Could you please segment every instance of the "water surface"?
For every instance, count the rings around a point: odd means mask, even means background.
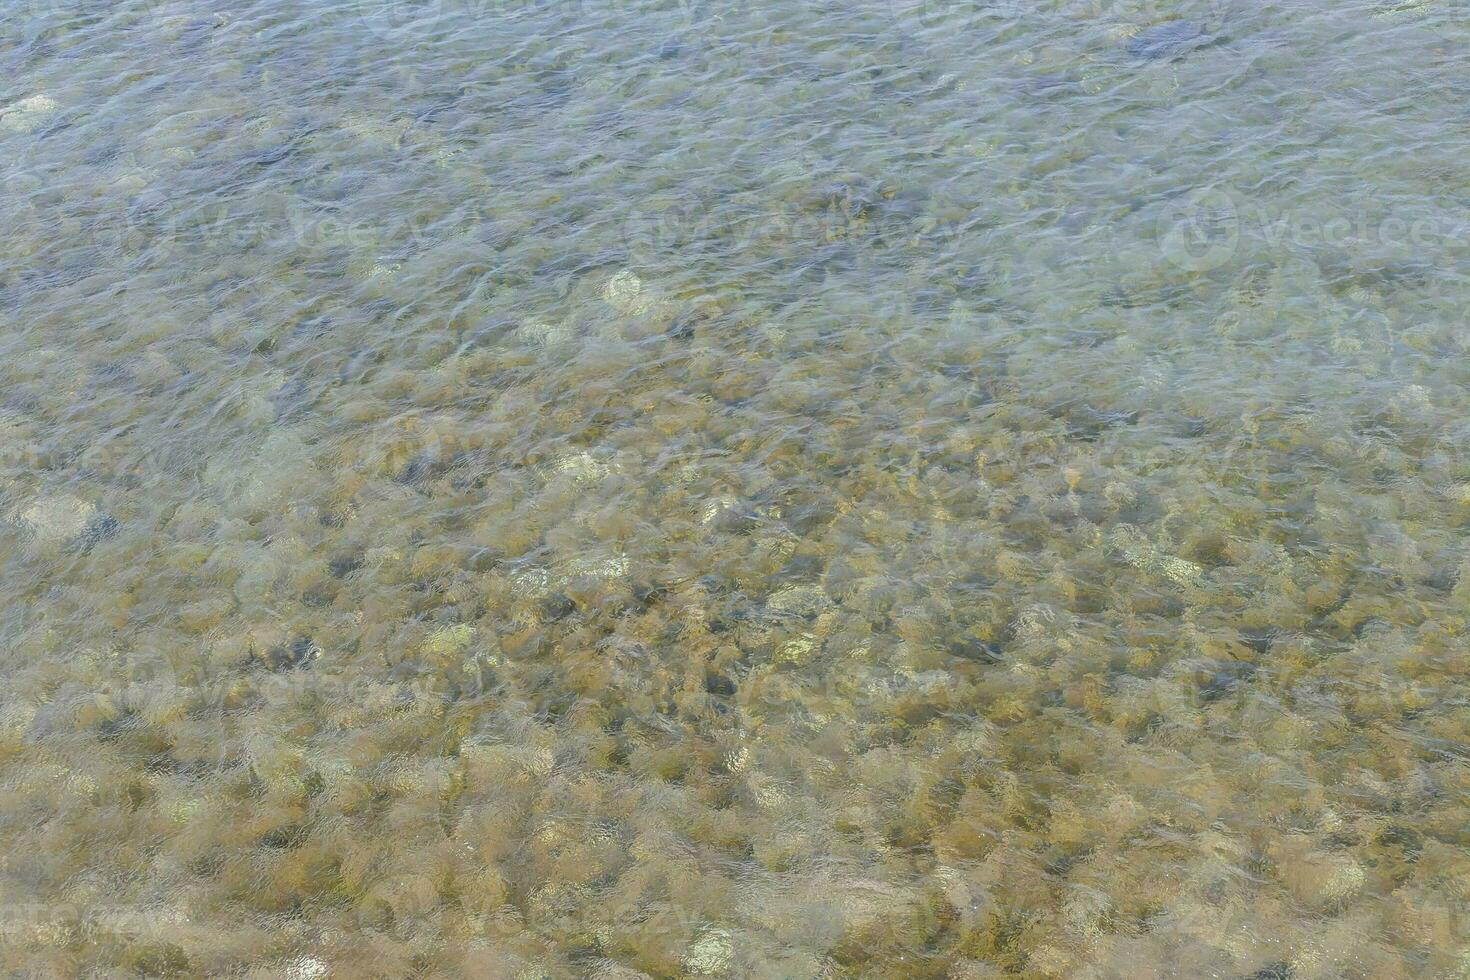
[[[494,977],[1410,978],[1470,976],[1469,360],[1470,156],[1465,8],[1454,0],[1346,4],[663,0],[170,3],[29,0],[6,8],[0,53],[0,963],[13,976]]]

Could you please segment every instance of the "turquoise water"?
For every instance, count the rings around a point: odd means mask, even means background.
[[[1389,978],[1470,976],[1470,549],[1468,13],[1456,0],[1340,4],[667,0],[161,3],[22,2],[6,8],[0,51],[0,967],[14,976],[499,977],[1054,977]]]

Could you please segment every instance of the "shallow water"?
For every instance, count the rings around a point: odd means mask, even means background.
[[[1465,309],[1470,298],[1470,155],[1465,7],[1453,0],[1345,4],[665,0],[165,3],[23,2],[8,6],[0,41],[0,667],[0,967],[16,976],[457,977],[1470,977],[1470,427]]]

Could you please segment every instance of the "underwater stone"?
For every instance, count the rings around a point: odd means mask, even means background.
[[[737,685],[733,680],[721,674],[712,672],[706,674],[705,688],[708,693],[721,697],[731,697],[736,693]]]
[[[1120,525],[1112,532],[1111,543],[1125,562],[1138,569],[1158,575],[1179,586],[1197,586],[1204,580],[1204,569],[1195,563],[1166,553],[1149,541],[1134,526]]]
[[[302,956],[291,962],[286,973],[287,980],[316,980],[329,974],[330,970],[326,963],[314,957]]]
[[[819,647],[819,643],[813,636],[803,634],[788,641],[782,645],[776,654],[776,660],[780,662],[797,664],[806,662],[816,653]]]
[[[1366,873],[1358,863],[1345,854],[1325,852],[1321,850],[1303,850],[1291,842],[1280,849],[1285,852],[1278,856],[1281,877],[1296,899],[1309,907],[1322,908],[1341,902],[1356,893],[1366,881]]]
[[[1241,640],[1256,653],[1264,655],[1269,649],[1279,632],[1276,628],[1269,627],[1263,628],[1245,628],[1240,631]]]
[[[692,973],[703,975],[716,975],[728,970],[732,962],[734,952],[730,934],[726,929],[711,929],[705,931],[689,948],[683,960],[684,967]]]
[[[988,664],[1000,663],[1003,657],[998,648],[972,635],[967,635],[956,640],[949,645],[948,650],[953,656]]]
[[[569,563],[569,575],[574,576],[589,576],[596,579],[613,580],[625,576],[629,569],[629,560],[625,555],[599,556],[580,556]]]
[[[564,618],[576,611],[576,602],[560,591],[552,593],[544,598],[541,603],[541,611],[545,621],[556,621]]]
[[[461,623],[435,629],[429,635],[423,645],[424,653],[431,656],[455,656],[464,652],[473,640],[476,632],[475,628],[469,624]]]
[[[1257,668],[1256,664],[1245,661],[1225,661],[1212,664],[1202,670],[1198,680],[1199,697],[1206,702],[1218,700],[1233,692],[1255,675]]]
[[[116,518],[106,514],[98,513],[89,523],[80,540],[85,544],[89,546],[116,534],[120,526]]]
[[[831,606],[831,600],[820,587],[807,585],[789,587],[771,595],[766,604],[767,611],[776,615],[806,617],[811,617]]]
[[[267,653],[267,663],[271,670],[281,671],[307,667],[322,655],[322,648],[308,636],[298,636],[291,643],[271,648]]]
[[[560,323],[555,324],[537,320],[524,323],[515,330],[516,337],[531,346],[547,348],[558,348],[575,339],[575,332],[571,327]]]
[[[116,528],[116,521],[100,513],[95,504],[75,496],[63,494],[39,499],[13,516],[12,523],[18,526],[36,548],[46,550],[89,536],[104,537]]]
[[[569,479],[576,484],[584,484],[594,483],[602,479],[611,472],[610,466],[585,451],[562,456],[555,460],[551,467],[552,473]]]
[[[41,94],[22,99],[0,110],[0,131],[31,133],[42,126],[50,115],[57,111],[59,105],[49,96]]]
[[[645,288],[641,279],[630,270],[624,270],[611,278],[602,288],[600,294],[603,299],[622,313],[629,315],[634,315],[648,311],[655,305],[655,298]]]

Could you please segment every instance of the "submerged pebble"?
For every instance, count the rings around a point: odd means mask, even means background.
[[[647,290],[642,280],[630,270],[624,270],[606,281],[600,289],[600,296],[621,313],[632,316],[645,313],[654,307],[659,300],[651,290]]]
[[[13,513],[11,520],[35,549],[44,551],[82,540],[99,540],[115,532],[118,523],[115,519],[101,512],[95,503],[66,493],[41,497]]]
[[[24,98],[6,106],[0,107],[0,131],[23,133],[31,133],[43,126],[59,109],[58,103],[48,95],[38,94]]]
[[[792,586],[781,590],[771,595],[766,602],[766,608],[769,612],[781,616],[811,617],[830,606],[831,600],[819,586]]]
[[[716,976],[724,973],[731,967],[734,956],[734,947],[729,930],[713,929],[705,932],[692,944],[685,956],[683,962],[686,969],[693,974],[705,976]]]

